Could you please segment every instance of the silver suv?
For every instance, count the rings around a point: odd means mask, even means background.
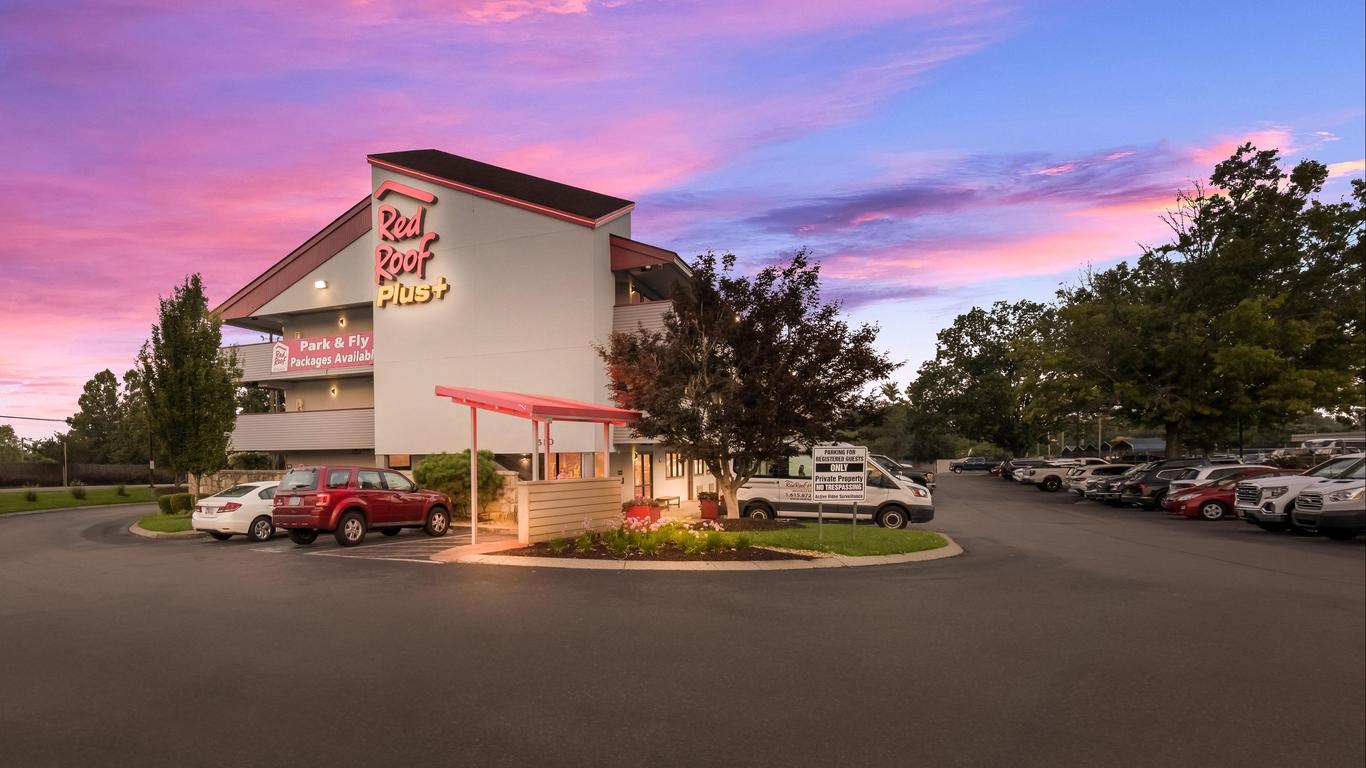
[[[1293,524],[1291,513],[1295,507],[1298,494],[1311,486],[1326,480],[1352,477],[1360,471],[1366,459],[1366,454],[1359,453],[1335,457],[1316,466],[1300,475],[1274,476],[1248,480],[1238,483],[1235,493],[1235,507],[1238,517],[1265,530],[1272,531],[1284,530]]]

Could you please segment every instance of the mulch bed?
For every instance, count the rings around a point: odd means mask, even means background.
[[[583,551],[577,549],[567,550],[557,555],[550,552],[546,542],[512,550],[498,551],[498,555],[557,558],[608,560],[665,561],[763,561],[786,560],[810,560],[810,557],[758,547],[747,547],[740,549],[728,548],[713,552],[689,554],[674,546],[665,546],[656,555],[649,557],[635,553],[624,558],[609,551],[603,543],[597,542],[591,550]]]
[[[766,531],[786,529],[800,527],[798,523],[786,520],[765,520],[746,518],[739,518],[735,519],[721,519],[716,521],[728,532],[761,531]]]

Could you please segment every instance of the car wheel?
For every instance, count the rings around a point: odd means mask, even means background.
[[[1352,530],[1333,529],[1322,532],[1329,538],[1336,541],[1351,541],[1357,536],[1357,532]]]
[[[448,511],[442,507],[433,507],[429,512],[426,519],[423,530],[428,536],[435,537],[445,536],[449,529],[450,519]]]
[[[955,474],[961,474],[961,469],[957,468],[952,468],[951,471]]]
[[[381,534],[387,537],[391,537],[396,535],[400,533],[401,529],[397,527],[387,527],[379,529]]]
[[[901,529],[906,527],[908,521],[905,511],[898,507],[887,507],[878,518],[878,522],[882,527],[892,529]]]
[[[1224,504],[1217,501],[1210,501],[1202,505],[1199,511],[1200,517],[1205,520],[1214,521],[1222,519],[1227,515],[1227,510]]]
[[[289,529],[287,534],[290,540],[297,545],[308,545],[313,543],[318,537],[318,531],[310,529]]]
[[[257,542],[263,542],[268,540],[274,535],[274,527],[270,518],[265,515],[261,515],[253,520],[248,529],[248,538]]]
[[[216,531],[208,531],[209,535],[214,539],[220,541],[225,541],[231,538],[232,534]]]
[[[333,535],[339,545],[346,547],[356,546],[363,542],[366,534],[366,528],[364,518],[359,512],[351,511],[343,514],[339,520]]]
[[[1056,492],[1061,486],[1061,480],[1055,476],[1046,477],[1043,482],[1039,484],[1040,489],[1049,492]]]
[[[745,509],[745,516],[752,519],[761,520],[771,520],[775,518],[773,510],[764,504],[753,504]]]

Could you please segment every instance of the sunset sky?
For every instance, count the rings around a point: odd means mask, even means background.
[[[827,290],[859,320],[876,321],[905,381],[934,350],[934,333],[961,311],[999,299],[1047,298],[1086,263],[1113,264],[1165,235],[1157,214],[1243,140],[1332,165],[1326,196],[1336,200],[1364,170],[1363,4],[1358,0],[1282,3],[1208,2],[802,1],[500,0],[320,3],[273,0],[213,3],[149,0],[98,3],[0,0],[0,188],[8,231],[0,248],[0,415],[70,416],[83,383],[101,368],[126,371],[155,317],[156,300],[189,272],[202,272],[215,304],[284,255],[368,192],[367,153],[432,147],[636,201],[634,237],[691,256],[705,249],[732,250],[749,269],[806,245],[823,264]],[[23,436],[50,435],[53,424],[11,421]]]

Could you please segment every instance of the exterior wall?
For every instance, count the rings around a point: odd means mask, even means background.
[[[628,215],[595,230],[374,167],[372,190],[388,179],[435,194],[437,201],[425,214],[424,231],[438,233],[423,279],[404,274],[400,281],[410,284],[446,279],[451,289],[441,300],[374,309],[376,452],[421,454],[463,450],[469,447],[469,411],[433,396],[434,386],[444,384],[545,394],[607,404],[606,373],[592,346],[605,339],[611,329],[614,288],[608,235],[629,233]],[[479,447],[501,454],[530,451],[530,426],[522,419],[481,413]],[[556,450],[588,452],[600,449],[600,428],[594,425],[555,424],[552,429]],[[391,195],[384,200],[409,216],[417,211],[416,202]],[[363,281],[372,295],[375,288],[372,257],[366,269],[348,279]],[[371,252],[379,238],[378,226],[370,233]]]
[[[576,536],[587,530],[603,530],[619,525],[622,518],[620,480],[616,478],[595,478],[591,479],[552,481],[532,481],[518,484],[518,507],[519,541],[526,544]]]
[[[377,466],[381,465],[373,451],[341,451],[335,450],[329,451],[319,450],[317,451],[290,451],[286,453],[285,461],[287,466],[338,465],[363,466]],[[408,474],[412,474],[406,470],[398,470]]]
[[[620,305],[614,307],[612,332],[631,333],[640,328],[656,332],[662,332],[664,328],[664,316],[670,312],[672,307],[672,301],[658,301],[654,302]]]
[[[373,248],[368,233],[352,242],[335,255],[253,313],[257,316],[303,312],[311,310],[357,304],[369,306],[373,299],[373,292],[365,281],[354,279],[356,274],[367,275],[373,270]],[[314,289],[315,280],[327,280],[327,289]]]
[[[362,408],[373,408],[375,404],[373,382],[370,378],[352,377],[299,381],[291,382],[285,385],[287,411],[315,411]],[[334,397],[329,390],[335,385],[337,393]]]
[[[237,452],[252,451],[275,453],[304,450],[362,449],[374,453],[374,436],[375,410],[368,408],[255,414],[239,414],[229,441],[230,450]]]
[[[368,306],[343,309],[336,309],[323,312],[292,315],[284,321],[284,338],[327,336],[351,332],[373,331],[373,319],[371,310]],[[344,318],[346,322],[343,327],[338,320]]]

